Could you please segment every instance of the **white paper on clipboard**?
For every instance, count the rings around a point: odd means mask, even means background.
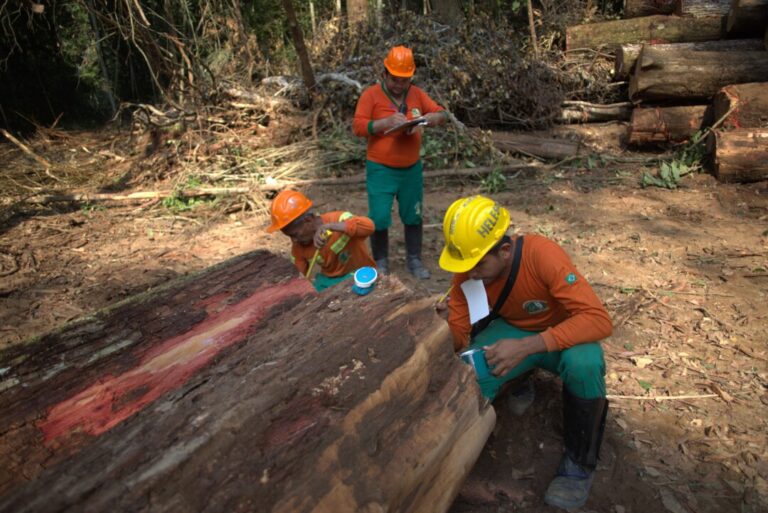
[[[480,280],[466,280],[461,285],[462,290],[466,298],[469,309],[470,323],[473,324],[477,321],[489,315],[490,311],[487,295],[483,282]]]

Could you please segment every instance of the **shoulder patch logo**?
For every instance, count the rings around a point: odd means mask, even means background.
[[[534,315],[548,310],[549,308],[548,303],[544,300],[532,300],[526,301],[523,305],[523,309],[530,315]]]
[[[571,272],[566,276],[565,281],[569,284],[574,284],[577,280],[576,274]]]

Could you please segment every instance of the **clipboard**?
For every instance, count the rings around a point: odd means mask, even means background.
[[[382,135],[387,135],[393,132],[412,127],[423,125],[428,125],[428,120],[424,116],[420,116],[420,117],[409,120],[401,124],[391,128],[385,131]]]

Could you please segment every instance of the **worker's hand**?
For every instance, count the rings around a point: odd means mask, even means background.
[[[427,121],[427,126],[432,127],[442,125],[446,120],[446,115],[441,111],[439,112],[435,112],[427,114],[423,116]]]
[[[446,296],[443,300],[438,300],[435,304],[435,310],[438,316],[442,318],[447,321],[448,317],[448,301],[450,300],[450,296]]]
[[[315,247],[319,249],[323,247],[326,243],[331,234],[331,230],[325,227],[327,226],[322,224],[316,231],[314,235],[314,240],[313,240]]]
[[[525,358],[533,354],[546,351],[546,347],[543,339],[539,334],[521,339],[504,339],[500,340],[493,345],[484,347],[486,360],[494,376],[501,377],[522,363]]]
[[[399,112],[398,112],[388,117],[383,119],[381,130],[383,132],[393,128],[408,121],[406,116]]]
[[[422,134],[424,130],[424,125],[417,125],[412,127],[407,130],[407,135],[420,134]]]

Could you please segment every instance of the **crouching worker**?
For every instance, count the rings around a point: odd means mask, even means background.
[[[273,199],[271,206],[271,224],[266,230],[271,233],[280,230],[292,240],[291,259],[301,274],[309,278],[314,266],[319,270],[313,282],[317,291],[321,291],[336,284],[352,277],[354,271],[361,267],[375,265],[367,249],[366,240],[374,231],[374,223],[368,218],[354,215],[348,212],[334,211],[319,215],[311,211],[312,202],[300,192],[285,189]]]
[[[531,234],[507,236],[510,218],[507,210],[491,199],[481,196],[473,196],[455,201],[446,212],[443,225],[445,244],[439,263],[441,268],[454,273],[451,296],[448,305],[448,322],[454,338],[454,349],[483,348],[492,375],[478,381],[485,396],[492,401],[504,383],[539,367],[560,376],[563,383],[564,452],[556,476],[547,489],[544,499],[547,504],[566,509],[581,507],[587,501],[602,439],[607,411],[604,356],[599,340],[611,335],[612,325],[608,313],[590,286],[558,244],[542,236]],[[468,280],[482,280],[491,313],[471,326],[467,300],[461,285]],[[509,408],[520,413],[533,401],[532,382],[526,393],[508,396]],[[516,401],[524,403],[522,408],[516,408]]]

